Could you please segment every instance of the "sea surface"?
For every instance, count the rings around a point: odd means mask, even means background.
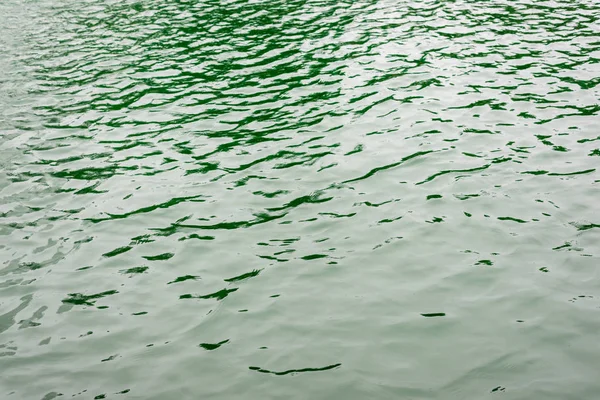
[[[0,399],[302,400],[475,399],[597,400],[600,395],[600,5],[597,0],[259,0],[1,0],[0,5]]]

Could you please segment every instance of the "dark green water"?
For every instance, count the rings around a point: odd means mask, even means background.
[[[3,0],[0,4],[0,396],[4,399],[190,399],[519,399],[594,400],[599,397],[600,257],[600,3],[594,0],[514,1],[302,0],[241,1]]]

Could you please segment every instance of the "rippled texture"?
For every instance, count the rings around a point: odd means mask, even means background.
[[[600,390],[598,377],[600,310],[598,279],[600,122],[600,3],[594,0],[523,1],[293,0],[250,1],[5,0],[0,3],[0,315],[0,397],[9,399],[100,398],[175,399],[485,399],[596,399]]]

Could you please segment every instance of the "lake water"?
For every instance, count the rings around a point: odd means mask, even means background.
[[[0,398],[5,399],[411,399],[597,399],[600,392],[600,264],[600,3],[595,0],[410,1],[406,0],[231,0],[2,0],[0,10]]]

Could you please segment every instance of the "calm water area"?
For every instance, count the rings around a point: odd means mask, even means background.
[[[0,399],[49,400],[53,399],[444,400],[596,400],[600,398],[600,6],[599,0],[1,0],[0,5]]]

